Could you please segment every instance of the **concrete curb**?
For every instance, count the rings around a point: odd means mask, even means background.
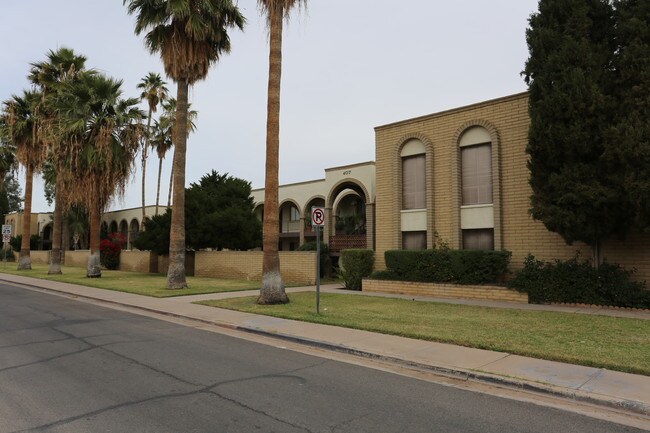
[[[650,406],[640,401],[619,399],[602,395],[596,394],[505,376],[501,376],[477,370],[469,370],[422,363],[410,360],[364,351],[353,347],[276,332],[269,331],[261,328],[241,326],[214,320],[208,320],[180,314],[134,305],[128,303],[103,299],[81,294],[74,294],[66,291],[42,287],[34,284],[5,280],[0,277],[1,282],[21,285],[44,291],[57,293],[70,298],[83,298],[97,302],[115,305],[214,326],[278,339],[312,347],[395,364],[457,379],[501,386],[511,389],[538,393],[554,397],[610,408],[648,417],[650,417]]]
[[[377,354],[341,345],[269,331],[258,328],[235,326],[237,330],[280,339],[314,347],[391,363],[432,372],[441,375],[459,379],[498,385],[514,389],[541,393],[552,396],[606,407],[626,411],[645,416],[650,416],[650,406],[638,401],[617,399],[612,397],[602,396],[570,389],[504,376],[500,376],[478,370],[471,370],[421,363],[405,359]]]

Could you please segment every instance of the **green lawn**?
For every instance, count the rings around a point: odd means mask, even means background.
[[[158,274],[146,274],[142,273],[102,270],[102,278],[87,278],[85,268],[71,267],[62,267],[63,275],[47,275],[48,265],[32,264],[32,271],[17,271],[15,262],[0,263],[0,273],[4,273],[64,282],[98,288],[125,292],[155,297],[167,297],[236,291],[255,289],[259,289],[260,282],[197,277],[187,277],[189,289],[177,290],[171,290],[165,289],[166,281],[166,276]]]
[[[291,303],[286,305],[264,306],[255,305],[253,297],[201,302],[201,304],[259,314],[365,330],[497,351],[640,374],[650,375],[650,320],[645,320],[565,313],[530,311],[435,303],[353,295],[321,294],[321,316],[315,315],[315,293],[295,293],[290,295]]]

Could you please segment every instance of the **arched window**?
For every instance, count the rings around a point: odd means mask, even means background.
[[[459,139],[461,166],[461,189],[462,193],[461,212],[462,245],[463,249],[494,249],[494,226],[492,148],[490,133],[484,128],[477,125],[466,130]]]
[[[426,158],[424,145],[420,140],[412,139],[405,143],[400,154],[402,161],[402,210],[426,209]]]
[[[427,242],[426,221],[426,149],[423,143],[417,139],[412,139],[403,144],[400,154],[402,169],[402,177],[401,181],[402,191],[402,249],[426,249]]]
[[[490,204],[493,202],[492,193],[492,170],[491,139],[488,132],[484,128],[478,127],[474,127],[467,130],[463,135],[460,142],[461,150],[461,167],[462,205],[469,205]]]

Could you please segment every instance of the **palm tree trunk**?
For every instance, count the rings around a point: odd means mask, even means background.
[[[62,254],[61,252],[62,259],[62,263],[65,264],[65,252],[70,249],[70,228],[66,219],[62,214],[62,222],[61,224],[62,228],[61,233],[62,231],[62,239],[61,246]]]
[[[279,156],[279,129],[281,74],[283,7],[279,5],[270,10],[270,42],[267,119],[266,163],[263,231],[263,270],[262,283],[257,304],[271,304],[286,303],[290,301],[286,294],[280,271],[280,263],[278,251],[279,231],[278,186]]]
[[[33,178],[33,169],[29,163],[26,167],[26,177],[24,202],[23,225],[21,247],[18,264],[18,270],[31,270],[30,248],[31,226],[31,210],[32,200]]]
[[[101,217],[99,204],[94,202],[89,204],[89,227],[90,237],[89,241],[90,245],[90,255],[88,260],[87,273],[87,278],[97,278],[101,277],[100,250],[100,231]]]
[[[62,194],[62,187],[60,177],[59,175],[56,176],[55,197],[55,203],[53,219],[52,249],[50,255],[50,262],[48,274],[61,274],[61,256],[62,234],[62,204],[60,198]]]
[[[157,191],[156,200],[155,211],[155,215],[158,215],[160,191],[162,169],[163,159],[159,157],[158,177],[157,180]]]
[[[171,200],[173,188],[174,170],[176,156],[176,152],[175,149],[172,158],[172,167],[170,175],[170,181],[169,185],[168,194],[167,207],[170,208],[171,206]]]
[[[175,135],[173,139],[175,144],[173,166],[173,203],[170,233],[170,241],[169,264],[167,276],[167,289],[180,289],[187,288],[185,269],[185,215],[184,211],[185,197],[185,174],[188,106],[188,80],[180,79],[177,84],[177,107],[175,123]]]
[[[145,209],[145,186],[146,166],[148,149],[150,144],[151,125],[152,113],[151,108],[149,111],[147,125],[147,131],[145,145],[144,143],[142,154],[142,205],[141,226],[141,230],[144,231]]]

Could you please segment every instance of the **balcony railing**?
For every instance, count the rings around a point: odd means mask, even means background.
[[[300,232],[300,221],[282,221],[281,224],[281,233]]]
[[[344,249],[365,249],[367,245],[367,239],[365,234],[361,235],[338,235],[330,236],[329,249],[333,253],[337,253]]]

